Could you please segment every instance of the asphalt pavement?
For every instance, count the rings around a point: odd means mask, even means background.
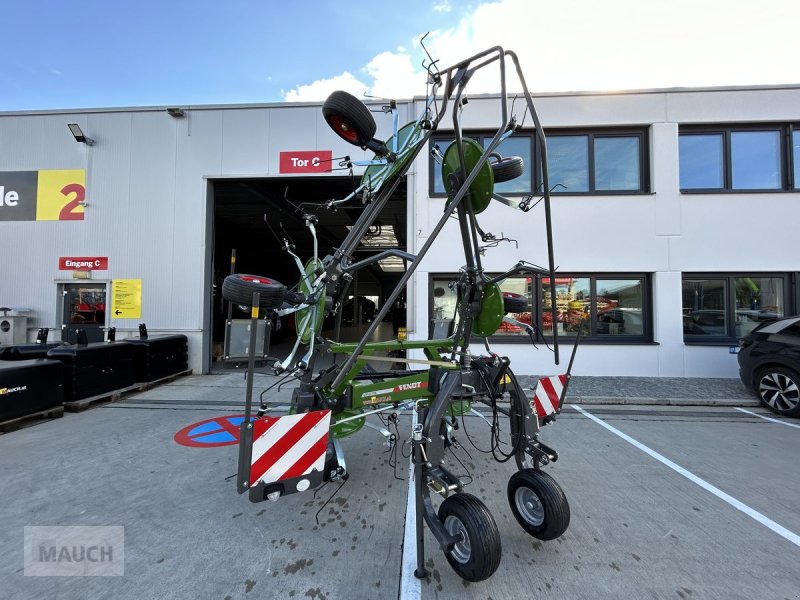
[[[455,574],[428,532],[425,559],[431,576],[421,581],[407,575],[415,559],[412,545],[404,547],[408,490],[408,459],[390,450],[383,435],[369,427],[342,441],[351,478],[330,500],[335,485],[282,498],[275,502],[252,503],[235,491],[236,445],[202,445],[203,434],[193,433],[194,447],[175,443],[176,432],[242,413],[245,385],[241,372],[189,377],[77,413],[0,435],[0,574],[2,598],[228,599],[289,598],[320,600],[374,598],[474,599],[537,598],[724,598],[797,600],[800,588],[800,513],[796,510],[800,491],[800,421],[780,419],[760,408],[737,380],[657,382],[658,388],[643,381],[591,382],[589,378],[573,378],[568,403],[558,420],[542,429],[541,440],[557,449],[561,458],[545,468],[564,489],[571,508],[571,527],[557,540],[543,543],[527,535],[513,519],[505,493],[513,465],[495,463],[488,454],[489,432],[480,416],[466,417],[470,439],[457,431],[463,450],[449,460],[453,469],[472,482],[465,489],[485,502],[498,524],[502,540],[502,562],[493,577],[481,583],[466,583]],[[96,525],[124,527],[124,575],[105,577],[26,577],[23,549],[24,526]],[[400,415],[400,437],[410,434],[410,416]],[[255,378],[257,392],[274,379],[262,375]],[[282,389],[278,398],[288,401],[292,390]]]

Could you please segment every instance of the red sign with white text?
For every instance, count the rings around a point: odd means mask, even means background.
[[[322,173],[331,171],[332,157],[332,151],[326,151],[300,151],[280,152],[280,158],[279,173]]]
[[[59,270],[75,271],[76,270],[108,270],[108,257],[59,257]]]

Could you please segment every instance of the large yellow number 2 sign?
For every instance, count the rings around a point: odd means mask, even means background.
[[[84,220],[85,182],[85,170],[39,170],[38,175],[38,185],[36,211],[36,220]]]

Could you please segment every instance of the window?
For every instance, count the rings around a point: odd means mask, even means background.
[[[800,131],[792,131],[792,152],[794,169],[793,167],[793,175],[794,189],[800,189]]]
[[[547,133],[548,167],[549,184],[553,194],[610,193],[646,193],[644,165],[644,132],[613,132],[573,133]]]
[[[510,277],[499,283],[503,296],[510,298],[509,306],[513,306],[516,311],[507,313],[509,320],[502,323],[496,335],[524,336],[528,340],[527,334],[522,324],[531,324],[533,295],[532,290],[532,279],[528,277]],[[457,276],[436,275],[431,278],[432,300],[430,339],[448,338],[453,332],[457,323],[456,306],[457,300],[455,291],[450,287],[450,283],[456,280]]]
[[[649,277],[643,274],[631,275],[615,274],[611,275],[561,274],[555,279],[557,311],[556,329],[560,337],[575,337],[582,327],[582,339],[601,343],[646,343],[652,341]],[[502,342],[529,341],[524,325],[531,324],[546,338],[552,337],[553,325],[550,309],[550,279],[546,277],[511,277],[500,282],[501,291],[515,311],[509,313],[493,339]],[[448,285],[457,279],[457,275],[432,275],[430,281],[432,293],[430,331],[432,339],[449,336],[454,330],[456,301],[456,294]]]
[[[730,343],[752,331],[761,321],[785,316],[785,307],[789,305],[790,280],[787,274],[743,274],[697,275],[688,274],[683,277],[682,291],[684,341],[701,343],[706,342]]]
[[[495,151],[502,156],[520,156],[524,163],[524,170],[521,176],[512,180],[496,184],[494,189],[498,193],[509,196],[530,194],[533,188],[533,155],[532,151],[533,141],[533,134],[518,134],[505,139]],[[430,196],[446,196],[445,189],[441,174],[441,166],[432,156],[430,161],[431,183]],[[465,134],[465,136],[481,144],[484,148],[489,146],[494,134]],[[443,155],[454,140],[451,134],[449,137],[435,137],[432,143],[438,146],[440,151]]]
[[[598,276],[560,276],[555,279],[557,316],[556,328],[559,335],[576,336],[579,328],[583,328],[582,335],[604,341],[632,339],[643,341],[649,338],[649,317],[646,310],[646,279],[642,277]],[[552,335],[550,278],[544,277],[541,286],[543,334],[547,336]]]
[[[557,131],[547,134],[548,182],[553,194],[626,194],[645,193],[649,191],[646,154],[646,130]],[[495,191],[504,195],[527,195],[541,188],[542,174],[532,167],[539,162],[534,152],[534,138],[532,134],[515,134],[502,142],[497,151],[503,156],[522,156],[525,167],[523,175],[513,180],[495,185]],[[430,167],[431,176],[430,191],[431,196],[445,196],[445,191],[438,162],[431,158]],[[445,151],[454,138],[444,135],[434,139],[432,143],[438,145],[441,152]],[[491,142],[492,134],[466,134],[486,147]]]
[[[730,127],[681,127],[679,139],[680,187],[682,191],[703,192],[728,191],[778,191],[797,187],[800,174],[800,138],[790,125],[753,125]],[[784,139],[792,139],[791,148],[784,149]],[[788,169],[784,163],[794,165]]]

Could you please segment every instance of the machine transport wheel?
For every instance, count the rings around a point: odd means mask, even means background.
[[[375,137],[377,126],[373,117],[366,105],[357,98],[344,91],[334,91],[327,99],[322,108],[323,116],[332,129],[344,140],[354,145],[363,147]]]
[[[524,171],[524,161],[521,157],[517,156],[501,157],[499,154],[493,153],[489,156],[497,160],[490,162],[493,171],[494,183],[499,183],[512,180],[522,175]]]
[[[489,578],[499,566],[501,557],[501,543],[499,531],[496,523],[485,505],[472,494],[459,493],[445,499],[439,508],[438,517],[450,535],[461,538],[445,556],[452,568],[464,579],[471,582],[477,582]]]
[[[222,295],[224,299],[234,304],[252,306],[252,295],[255,291],[260,293],[259,307],[266,309],[275,309],[280,307],[283,303],[286,292],[285,286],[273,279],[256,275],[242,274],[231,274],[225,278],[222,288]]]
[[[761,401],[767,408],[780,415],[791,417],[800,417],[800,374],[789,368],[777,366],[770,366],[760,371],[755,378],[755,389]]]
[[[504,314],[513,313],[522,313],[527,311],[528,307],[528,302],[526,297],[520,295],[504,292],[502,295],[503,298]]]
[[[570,520],[570,510],[565,494],[553,478],[543,471],[529,468],[517,472],[510,478],[507,490],[508,500],[514,515],[521,527],[530,535],[541,540],[552,540],[558,538],[567,530]]]

